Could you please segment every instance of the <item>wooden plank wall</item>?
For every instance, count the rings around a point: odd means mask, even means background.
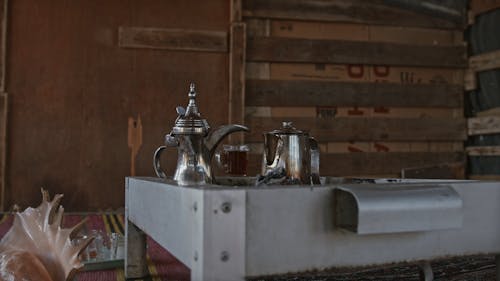
[[[281,127],[281,121],[292,121],[297,128],[307,130],[321,143],[321,174],[332,176],[399,176],[402,169],[451,163],[458,163],[463,167],[465,162],[463,143],[466,137],[466,124],[463,114],[463,68],[467,65],[465,45],[462,38],[463,27],[458,23],[402,9],[382,5],[378,2],[348,1],[248,0],[243,2],[243,14],[247,32],[246,66],[245,121],[252,131],[245,139],[252,147],[250,174],[259,174],[263,138],[261,133]]]
[[[171,1],[157,0],[109,0],[105,1],[89,0],[68,1],[62,0],[10,0],[9,18],[7,90],[9,94],[8,166],[7,171],[6,210],[15,203],[22,207],[35,206],[40,202],[40,187],[45,187],[52,193],[64,193],[63,206],[72,212],[124,207],[124,178],[134,172],[138,176],[154,176],[152,157],[154,150],[163,143],[164,135],[170,131],[176,118],[175,106],[188,104],[187,94],[191,80],[197,84],[199,109],[213,128],[228,122],[227,102],[228,98],[228,43],[229,3],[225,0],[200,1],[196,0]],[[170,149],[162,156],[166,174],[173,174],[177,158],[177,150]],[[122,36],[136,31],[132,47]]]

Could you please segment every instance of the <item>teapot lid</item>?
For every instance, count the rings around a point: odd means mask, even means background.
[[[292,122],[288,121],[283,121],[282,124],[282,128],[280,129],[274,130],[271,132],[269,133],[274,134],[278,134],[303,135],[308,133],[297,129],[294,126],[293,128]]]
[[[175,134],[201,134],[205,135],[208,131],[210,127],[206,119],[202,118],[198,110],[195,99],[197,94],[195,90],[195,84],[191,82],[190,86],[190,90],[188,94],[189,99],[189,103],[186,109],[185,109],[180,106],[176,108],[178,115],[173,128],[172,133]]]

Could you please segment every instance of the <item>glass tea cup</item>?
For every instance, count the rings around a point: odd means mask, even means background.
[[[111,259],[123,259],[124,257],[124,248],[125,248],[123,235],[122,235],[118,233],[111,233],[110,237],[111,243]]]
[[[88,245],[87,250],[87,256],[90,261],[101,261],[110,259],[110,238],[104,231],[100,230],[94,230],[96,229],[90,231],[90,236],[94,238],[92,242]]]
[[[216,156],[217,163],[223,168],[225,173],[229,175],[236,176],[247,176],[248,155],[249,149],[248,145],[232,145],[226,144],[222,146],[222,150],[217,153]]]

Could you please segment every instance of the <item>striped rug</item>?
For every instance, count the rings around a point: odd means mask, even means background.
[[[147,259],[150,276],[143,281],[177,281],[190,280],[190,270],[153,240],[148,237],[148,254]],[[70,227],[81,221],[82,219],[87,218],[87,222],[85,226],[87,232],[92,229],[105,231],[108,235],[111,233],[117,233],[124,234],[124,218],[123,214],[109,213],[104,213],[100,214],[67,214],[64,216],[63,227]],[[123,268],[117,268],[108,270],[80,272],[74,281],[121,281],[125,280]],[[3,236],[8,231],[12,224],[13,220],[13,215],[4,213],[0,219],[0,236]]]

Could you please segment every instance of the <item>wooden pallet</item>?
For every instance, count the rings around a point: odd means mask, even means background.
[[[466,139],[466,122],[463,116],[463,68],[467,66],[466,49],[462,39],[462,25],[457,22],[435,18],[412,11],[364,1],[317,1],[249,0],[242,3],[242,13],[247,32],[244,101],[245,123],[252,129],[244,138],[252,149],[249,175],[260,172],[263,133],[280,127],[283,120],[292,121],[295,127],[306,130],[319,141],[321,150],[321,174],[326,175],[347,176],[370,175],[399,175],[403,168],[418,167],[454,162],[465,163],[462,141]],[[348,6],[371,12],[353,14],[344,9]]]
[[[469,67],[465,74],[465,90],[469,91],[477,89],[477,81],[476,76],[478,72],[496,69],[500,69],[500,50],[496,50],[498,51],[494,51],[478,55],[473,56],[469,58]]]

